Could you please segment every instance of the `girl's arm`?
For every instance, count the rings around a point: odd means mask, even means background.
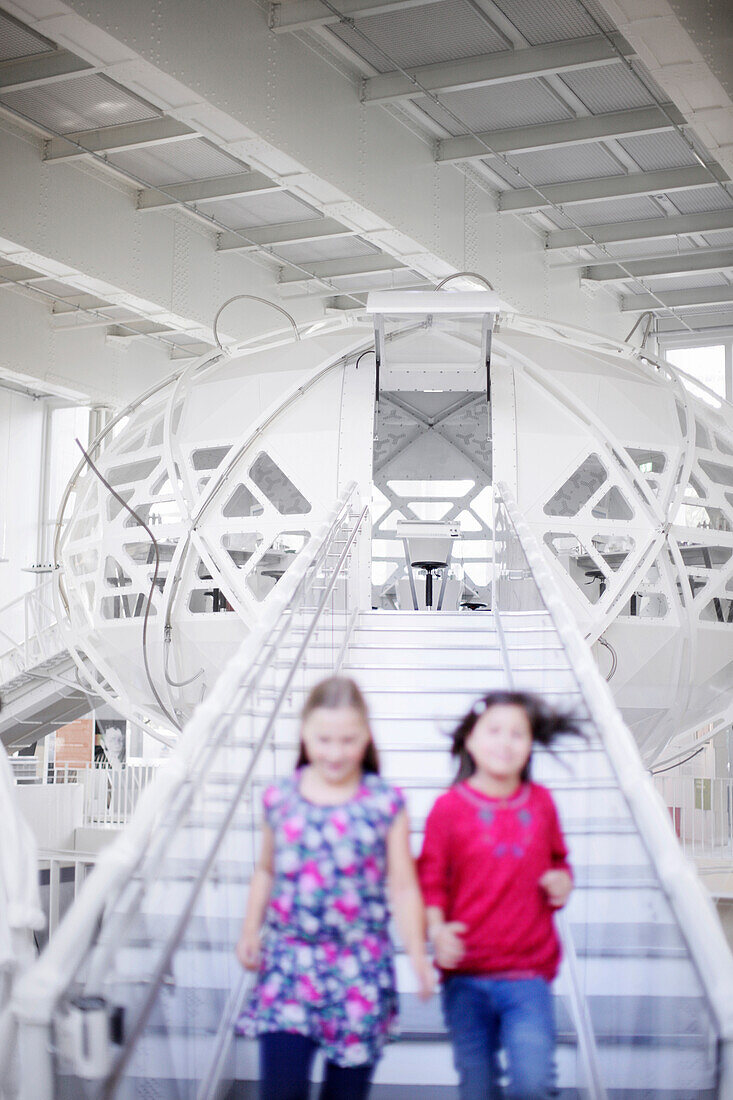
[[[574,886],[571,868],[568,859],[568,851],[554,802],[550,795],[550,848],[551,868],[539,880],[540,885],[545,891],[549,905],[553,908],[561,908],[566,904]]]
[[[262,843],[258,862],[251,879],[246,909],[236,950],[237,958],[244,968],[254,970],[258,968],[260,960],[260,931],[272,890],[274,861],[274,833],[268,825],[264,825],[262,832]]]
[[[445,915],[450,903],[449,893],[451,852],[451,813],[449,804],[443,796],[434,805],[427,818],[421,856],[418,862],[419,879],[426,906],[428,938],[433,947],[437,964],[443,969],[452,969],[457,966],[465,951],[461,936],[467,927],[459,921],[446,921]]]
[[[434,949],[436,962],[443,969],[455,969],[466,951],[460,934],[466,931],[466,925],[456,921],[446,922],[443,910],[437,906],[427,906],[427,912],[428,938]]]
[[[409,826],[406,811],[401,810],[390,827],[387,840],[387,864],[389,889],[397,923],[404,945],[418,979],[421,997],[426,999],[433,993],[435,986],[435,973],[425,950],[425,914],[409,843]]]

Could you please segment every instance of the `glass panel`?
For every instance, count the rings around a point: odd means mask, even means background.
[[[196,471],[207,470],[212,470],[219,466],[231,449],[231,445],[212,447],[198,449],[192,452],[192,462],[193,466]]]
[[[592,510],[592,515],[597,518],[627,521],[633,518],[633,511],[622,492],[614,485],[597,503]]]
[[[227,501],[223,509],[223,516],[228,517],[247,517],[258,516],[263,513],[264,508],[251,491],[243,484],[239,484]]]
[[[584,545],[574,534],[565,532],[546,532],[544,536],[545,544],[551,549],[557,560],[591,603],[597,603],[606,590],[608,576]]]
[[[123,509],[128,516],[129,514],[117,498],[113,496],[109,496],[107,503],[107,507],[109,519],[114,520],[118,515]],[[134,497],[134,489],[127,489],[119,492],[119,496],[127,503]]]
[[[279,467],[266,453],[262,452],[257,458],[249,471],[249,475],[256,486],[278,510],[283,515],[310,513],[311,505]]]
[[[287,531],[281,533],[275,538],[257,561],[247,577],[247,586],[257,600],[264,600],[280,580],[309,539],[309,531]]]
[[[696,418],[695,423],[695,442],[697,447],[701,447],[707,449],[711,449],[710,437],[707,431],[700,422]]]
[[[576,515],[588,502],[607,479],[607,473],[597,454],[590,454],[544,506],[544,514],[569,517]]]
[[[632,459],[639,468],[642,473],[661,473],[665,469],[666,463],[666,456],[662,452],[648,449],[632,448],[627,448],[627,452]]]
[[[103,597],[101,601],[101,614],[104,619],[109,620],[140,618],[145,617],[148,599],[148,592]],[[154,602],[150,607],[149,617],[154,617],[157,613]]]
[[[132,585],[132,579],[124,570],[120,564],[113,556],[107,556],[105,566],[104,580],[111,587],[120,588]]]
[[[159,464],[160,459],[157,457],[112,467],[107,472],[107,478],[111,485],[116,486],[122,484],[144,481]]]
[[[242,569],[260,546],[264,537],[258,532],[224,534],[221,541],[229,556],[238,569]],[[212,578],[199,573],[203,580]]]
[[[733,467],[724,465],[700,458],[698,461],[701,468],[710,478],[710,479],[718,484],[726,486],[733,486]]]
[[[626,559],[635,546],[635,540],[629,536],[610,536],[596,535],[591,539],[594,549],[602,556],[604,563],[614,571],[619,570]]]
[[[144,521],[148,526],[152,527],[169,523],[178,523],[182,518],[177,504],[171,500],[161,500],[136,506],[134,510],[135,515],[129,515],[124,524],[125,528],[133,528],[141,526],[140,520]]]

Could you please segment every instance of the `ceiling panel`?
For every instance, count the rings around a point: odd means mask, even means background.
[[[396,66],[413,67],[507,49],[509,44],[467,0],[443,0],[443,2],[402,10],[392,13],[375,15],[355,20],[355,27],[366,35],[379,49],[374,49],[347,23],[330,28],[335,35],[352,48],[380,72],[393,70]],[[392,59],[392,63],[381,53],[380,48]]]
[[[656,277],[648,277],[643,280],[645,287],[663,296],[665,291],[693,289],[716,286],[727,285],[728,281],[722,273],[716,272],[682,275],[662,278]]]
[[[111,164],[144,180],[153,186],[159,186],[200,179],[216,178],[241,172],[247,167],[242,163],[204,139],[198,138],[155,146],[147,149],[143,148],[110,155],[108,159]]]
[[[52,131],[64,134],[79,130],[91,129],[159,117],[160,113],[152,106],[102,75],[93,74],[7,93],[0,98],[1,102]]]
[[[681,214],[704,212],[709,210],[726,209],[733,207],[733,198],[721,187],[705,187],[676,192],[669,196],[671,201]]]
[[[388,272],[335,278],[330,280],[334,285],[347,292],[353,287],[358,286],[359,290],[383,289],[395,288],[423,281],[425,277],[407,269]]]
[[[704,239],[710,247],[716,247],[733,245],[733,230],[718,230],[720,231],[706,232],[704,235]]]
[[[621,260],[630,258],[635,259],[654,256],[689,254],[700,250],[686,238],[673,239],[667,238],[656,240],[643,240],[634,242],[616,243],[609,243],[604,245],[607,255]]]
[[[565,73],[558,78],[581,100],[589,111],[594,114],[630,109],[655,103],[653,97],[643,84],[624,63],[617,63]]]
[[[214,208],[217,221],[234,229],[244,229],[267,225],[307,220],[319,215],[319,211],[284,191],[279,191],[260,195],[217,201]]]
[[[357,237],[344,237],[331,240],[317,240],[288,245],[276,246],[275,250],[277,255],[298,264],[319,260],[341,259],[375,254],[380,250]]]
[[[600,224],[606,224],[657,217],[660,213],[660,209],[650,196],[627,198],[584,203],[575,205],[571,216],[577,224],[581,226]]]
[[[423,97],[416,101],[423,110],[453,134],[465,133],[469,131],[486,131],[503,129],[518,126],[540,124],[572,118],[573,112],[538,79],[531,79],[449,93],[441,94],[440,99],[465,125],[460,125],[431,101]]]
[[[53,49],[53,44],[43,37],[35,33],[29,28],[18,23],[4,13],[0,12],[0,61],[6,61],[30,56]]]
[[[649,171],[693,165],[699,161],[683,137],[675,131],[635,136],[619,141],[620,145],[628,152],[642,170]]]
[[[585,36],[599,33],[599,22],[604,29],[613,30],[613,26],[597,6],[593,9],[597,18],[591,17],[578,0],[553,0],[549,3],[545,0],[500,0],[497,5],[528,41],[529,45],[534,45]]]
[[[611,154],[600,144],[586,144],[538,151],[515,155],[508,157],[509,163],[520,170],[525,180],[530,184],[538,185],[612,176],[625,174],[625,170]],[[487,165],[492,168],[495,161],[487,160]]]

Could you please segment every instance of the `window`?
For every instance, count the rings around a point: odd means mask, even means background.
[[[720,396],[726,398],[726,349],[724,344],[698,347],[668,348],[664,353],[665,357],[675,366],[679,368]]]

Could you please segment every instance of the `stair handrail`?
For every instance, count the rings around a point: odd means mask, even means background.
[[[40,902],[37,868],[38,864],[35,838],[20,809],[15,782],[9,759],[4,749],[0,744],[0,803],[3,815],[3,842],[0,846],[0,992],[0,1098],[13,1096],[16,1073],[16,1029],[10,1008],[10,999],[14,985],[34,958],[33,932],[44,928],[45,920]]]
[[[291,663],[290,669],[279,692],[236,790],[231,798],[229,808],[220,824],[207,856],[190,889],[188,900],[161,952],[142,1007],[112,1072],[105,1082],[102,1100],[112,1096],[147,1022],[165,976],[170,973],[173,958],[184,937],[198,897],[213,865],[239,805],[251,781],[255,766],[268,741],[304,654],[368,511],[366,504],[358,517],[324,588],[316,610]],[[329,534],[335,534],[341,524],[335,522],[329,530]],[[277,642],[271,648],[270,661],[279,650]]]
[[[569,661],[588,712],[595,724],[619,785],[686,942],[719,1028],[719,1097],[733,1096],[733,958],[711,901],[679,845],[666,808],[640,758],[636,742],[621,717],[607,683],[601,675],[576,622],[569,611],[537,541],[506,484],[497,481],[494,486],[495,496],[501,503],[513,527],[539,595],[552,620]]]
[[[358,487],[352,482],[345,490],[323,524],[280,582],[260,623],[227,662],[212,693],[197,707],[172,754],[142,795],[129,826],[101,854],[98,863],[40,959],[19,984],[14,997],[14,1009],[20,1024],[25,1064],[33,1064],[36,1074],[29,1096],[53,1097],[50,1031],[56,1006],[73,982],[76,971],[95,944],[104,912],[147,858],[165,852],[168,840],[178,827],[188,803],[181,796],[194,795],[205,780],[206,770],[201,764],[215,754],[228,730],[226,720],[236,706],[241,708],[255,689],[260,676],[275,658],[280,640],[290,625],[290,608],[305,594],[328,553],[331,542],[358,500]],[[333,570],[329,587],[318,605],[293,664],[292,675],[315,628],[344,561],[369,511],[366,504],[359,512],[346,547]],[[261,750],[273,725],[267,722],[262,741],[253,750],[252,761]],[[105,961],[101,956],[94,960],[97,970]]]
[[[31,641],[37,642],[40,659],[46,659],[52,655],[45,643],[45,639],[51,636],[57,624],[57,618],[52,600],[47,603],[42,602],[44,595],[51,592],[53,577],[48,577],[34,588],[16,597],[0,608],[0,623],[10,611],[23,612],[22,641],[15,638],[0,626],[0,638],[10,643],[9,648],[0,651],[0,670],[3,662],[13,659],[17,667],[16,673],[25,670],[31,662]],[[50,615],[49,621],[43,625],[38,614],[39,610]],[[62,651],[65,647],[60,643],[57,651]]]
[[[575,1024],[580,1057],[586,1076],[587,1085],[591,1100],[607,1100],[607,1094],[603,1083],[596,1040],[587,999],[581,986],[574,944],[563,912],[557,912],[556,917],[556,926],[561,941],[569,979],[571,1014]],[[512,666],[502,621],[502,614],[497,597],[496,583],[499,565],[497,549],[497,508],[493,507],[493,560],[492,583],[492,611],[497,630],[503,667],[509,689],[514,691],[515,683]]]

